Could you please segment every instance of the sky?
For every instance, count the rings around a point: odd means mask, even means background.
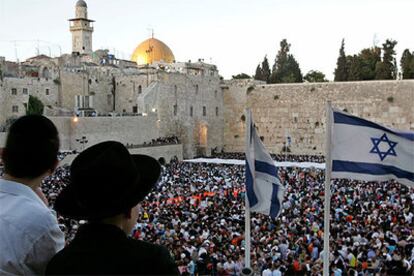
[[[151,29],[154,29],[154,37],[166,43],[173,52],[177,61],[196,61],[201,58],[206,62],[217,65],[219,72],[225,79],[242,72],[253,75],[258,64],[267,56],[272,67],[281,40],[285,38],[291,45],[291,52],[298,62],[304,75],[311,70],[320,70],[332,81],[342,37],[345,39],[345,54],[356,54],[361,50],[375,45],[380,46],[388,37],[398,42],[396,48],[398,65],[402,52],[408,48],[414,52],[414,0],[145,0],[85,0],[88,5],[88,17],[94,20],[93,49],[108,49],[119,58],[129,59],[133,51],[138,44],[151,36]],[[5,56],[7,60],[15,61],[16,57],[21,61],[38,53],[55,56],[71,52],[71,36],[67,19],[74,17],[76,0],[0,0],[0,56]]]

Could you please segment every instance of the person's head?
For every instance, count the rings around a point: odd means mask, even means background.
[[[5,173],[16,178],[24,178],[31,179],[36,178],[46,173],[52,173],[58,163],[57,156],[59,148],[59,141],[58,132],[55,126],[50,120],[43,116],[37,115],[28,115],[19,118],[12,124],[8,133],[5,146],[2,157],[5,169]]]
[[[125,146],[118,142],[112,141],[107,141],[95,145],[85,150],[76,157],[71,166],[71,181],[68,186],[64,188],[57,198],[55,204],[55,208],[57,212],[64,216],[75,219],[82,219],[92,221],[100,221],[117,225],[128,234],[138,220],[138,209],[137,204],[144,199],[154,186],[159,179],[161,168],[159,164],[154,158],[144,155],[130,155]]]

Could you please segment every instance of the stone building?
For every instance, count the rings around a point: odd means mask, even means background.
[[[29,95],[36,96],[45,106],[44,114],[48,116],[147,116],[156,117],[157,134],[161,136],[178,135],[183,142],[185,156],[192,156],[196,154],[208,154],[212,148],[222,149],[223,143],[223,99],[220,85],[221,81],[216,66],[199,61],[194,63],[188,62],[176,62],[172,51],[165,43],[152,37],[139,44],[132,55],[131,61],[118,59],[106,50],[98,50],[93,53],[92,44],[93,20],[88,19],[87,4],[82,0],[78,0],[75,6],[75,18],[70,20],[70,30],[72,34],[72,53],[53,58],[42,55],[31,58],[21,63],[10,63],[1,58],[0,64],[3,71],[0,90],[0,125],[4,125],[7,120],[25,114]],[[142,139],[135,139],[132,143]]]
[[[184,159],[202,154],[210,154],[211,149],[244,152],[244,111],[247,106],[252,109],[255,121],[266,146],[274,153],[280,153],[289,136],[292,142],[290,148],[293,153],[303,153],[320,154],[324,152],[325,114],[325,101],[331,100],[333,105],[356,115],[393,127],[406,130],[414,130],[414,81],[385,81],[268,85],[259,81],[249,80],[234,80],[222,81],[215,65],[202,62],[177,62],[171,49],[163,42],[152,37],[139,44],[134,51],[130,60],[118,59],[107,50],[101,49],[93,51],[92,44],[93,21],[88,19],[87,4],[80,0],[75,5],[75,19],[71,19],[72,53],[53,58],[42,55],[34,57],[20,63],[10,62],[0,56],[0,133],[9,120],[25,114],[30,94],[37,97],[45,106],[44,114],[51,117],[59,128],[63,149],[78,149],[77,138],[87,136],[90,145],[107,139],[118,140],[126,144],[140,144],[159,137],[177,135],[182,142]],[[77,122],[73,120],[74,116],[79,116]]]

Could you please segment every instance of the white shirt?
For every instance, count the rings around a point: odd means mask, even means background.
[[[268,268],[266,269],[262,272],[262,276],[272,276],[272,272],[271,269]]]
[[[280,270],[278,269],[276,269],[272,271],[272,276],[282,276],[282,274]]]
[[[49,209],[30,187],[16,182],[0,179],[0,275],[11,275],[44,274],[46,266],[50,259],[60,250],[64,247],[64,235],[58,225],[55,213]]]

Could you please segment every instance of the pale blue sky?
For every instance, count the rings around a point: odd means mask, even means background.
[[[95,20],[93,39],[93,49],[107,48],[116,53],[118,57],[129,59],[135,47],[150,36],[149,27],[155,30],[155,37],[166,43],[172,50],[177,61],[196,60],[200,58],[217,65],[221,75],[228,79],[235,74],[242,72],[253,75],[256,67],[266,54],[272,66],[280,41],[286,37],[291,45],[291,51],[299,63],[303,74],[312,69],[322,71],[332,80],[341,40],[345,38],[347,54],[355,54],[363,48],[371,47],[376,40],[379,47],[388,37],[397,40],[398,63],[403,50],[409,48],[414,52],[414,29],[413,24],[414,0],[239,0],[85,0],[88,5],[89,18]],[[5,56],[9,60],[15,60],[16,53],[13,41],[16,40],[17,57],[22,60],[35,55],[38,39],[41,53],[58,56],[60,47],[63,53],[71,53],[71,36],[67,19],[74,17],[74,7],[77,0],[0,0],[0,56]]]

